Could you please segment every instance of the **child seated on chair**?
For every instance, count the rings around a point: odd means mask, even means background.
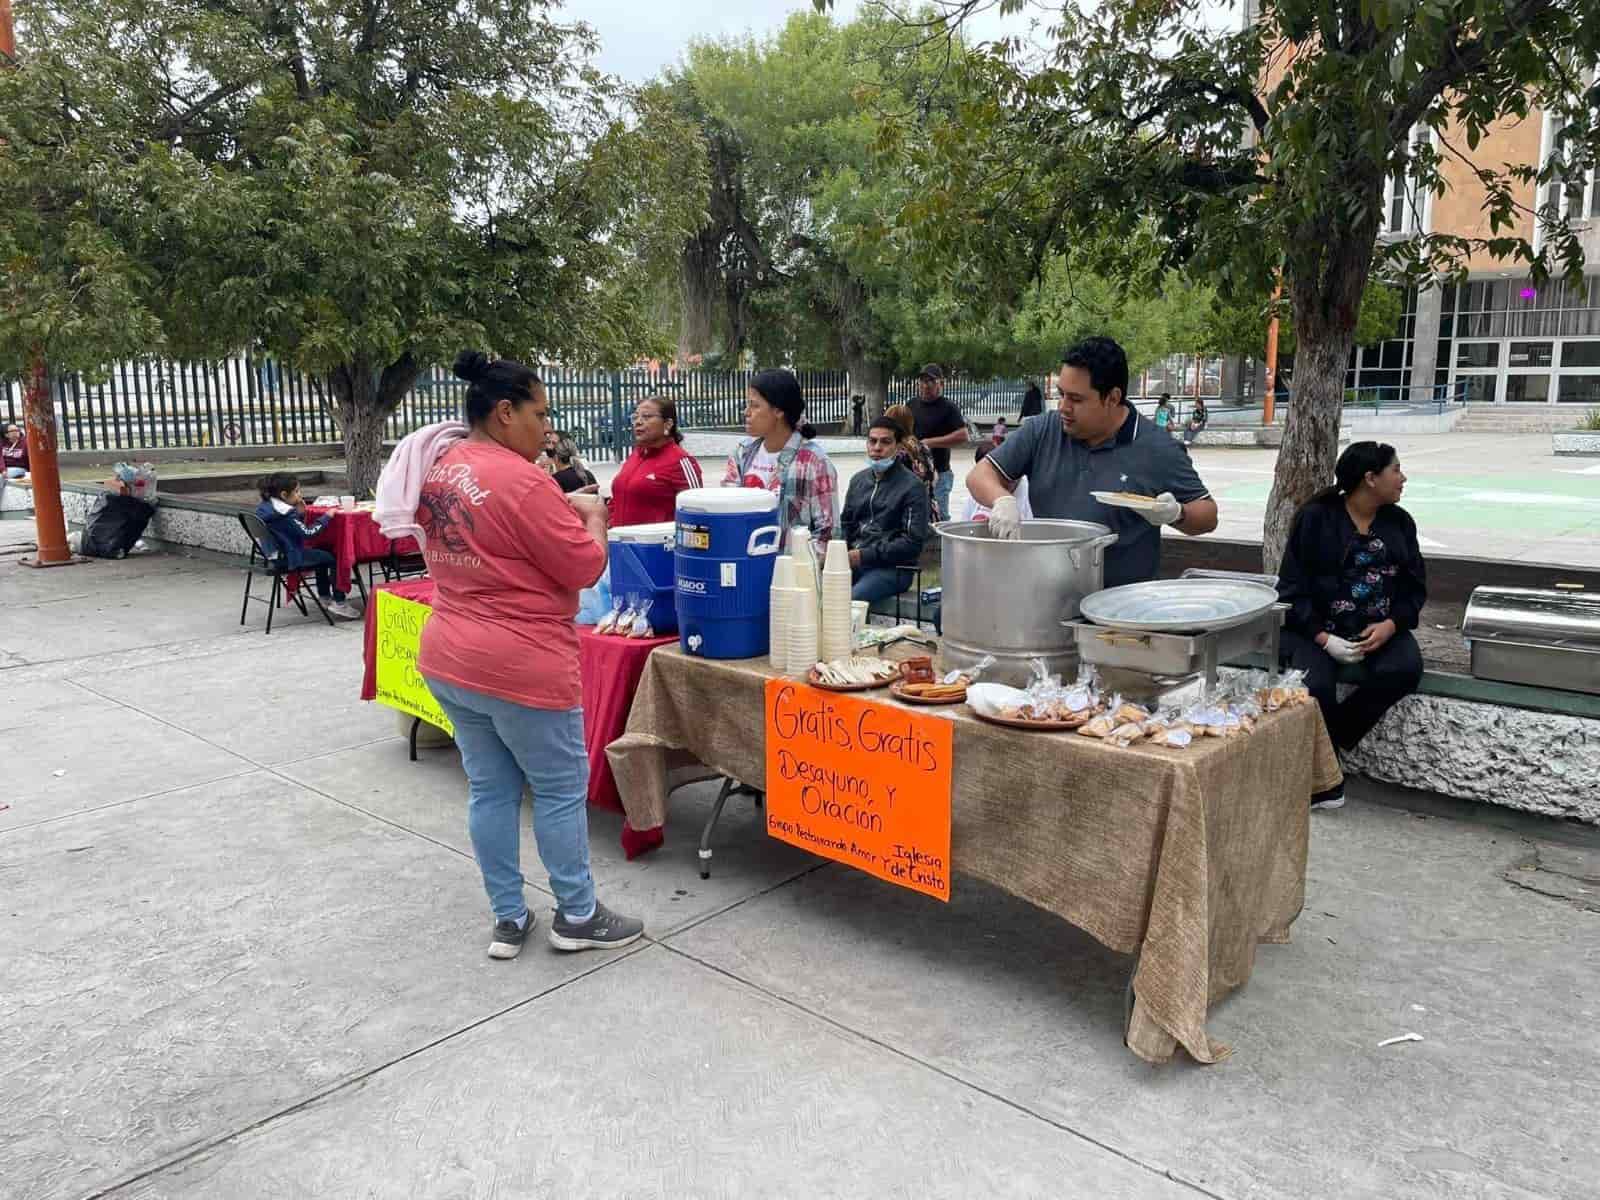
[[[293,571],[314,570],[318,597],[325,601],[324,606],[331,615],[348,620],[361,619],[363,613],[346,602],[346,594],[332,590],[332,571],[336,560],[329,551],[304,545],[308,539],[326,528],[332,518],[328,514],[314,520],[309,517],[298,479],[290,473],[274,473],[260,480],[261,501],[254,513],[267,527],[275,544],[263,548],[283,554],[284,564]]]

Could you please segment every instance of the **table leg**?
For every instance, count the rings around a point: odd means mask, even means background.
[[[751,795],[758,810],[763,804],[765,793],[724,776],[723,784],[703,831],[699,849],[700,875],[701,879],[709,879],[710,862],[714,855],[709,845],[712,834],[728,799],[736,795]]]
[[[1170,1061],[1177,1052],[1177,1040],[1154,1020],[1136,996],[1133,986],[1133,976],[1131,972],[1124,996],[1125,1030],[1125,1044],[1139,1057],[1148,1063],[1157,1064]]]
[[[421,717],[413,718],[409,734],[409,755],[411,763],[418,761],[417,740],[422,721]]]
[[[736,784],[733,779],[725,777],[712,811],[703,830],[698,853],[700,862],[699,874],[702,879],[708,879],[710,874],[710,863],[713,853],[710,847],[710,839],[728,798],[732,795]]]

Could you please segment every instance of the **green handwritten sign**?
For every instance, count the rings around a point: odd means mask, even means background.
[[[432,614],[431,607],[378,590],[376,594],[376,699],[387,706],[421,719],[453,736],[453,728],[416,668],[422,630]]]

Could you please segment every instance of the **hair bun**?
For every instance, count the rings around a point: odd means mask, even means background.
[[[469,382],[477,382],[487,375],[492,362],[487,355],[477,350],[462,350],[453,364],[453,372],[456,377]]]

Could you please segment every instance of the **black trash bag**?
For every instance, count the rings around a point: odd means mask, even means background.
[[[88,515],[82,541],[81,553],[87,556],[107,558],[123,558],[140,539],[156,508],[146,501],[129,496],[105,495],[96,502]]]

